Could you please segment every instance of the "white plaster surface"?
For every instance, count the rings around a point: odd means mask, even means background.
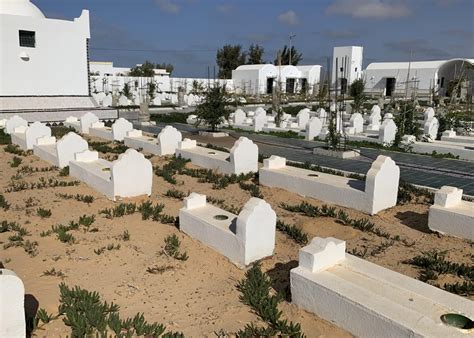
[[[368,172],[366,182],[345,177],[327,174],[290,166],[282,167],[282,161],[276,156],[272,156],[259,171],[259,180],[260,184],[271,187],[277,187],[306,196],[312,197],[327,202],[348,207],[368,213],[373,214],[396,205],[399,179],[399,167],[388,157],[379,155]],[[270,169],[274,162],[275,169]]]
[[[245,137],[240,137],[235,143],[230,152],[230,154],[225,152],[198,146],[197,147],[195,141],[186,139],[179,143],[178,147],[176,150],[176,155],[188,159],[190,159],[193,164],[209,169],[213,169],[225,174],[245,174],[258,171],[258,147],[252,141]]]
[[[130,148],[139,149],[159,156],[170,155],[174,154],[178,145],[182,140],[182,134],[175,128],[171,126],[167,126],[159,133],[157,138],[150,137],[142,134],[141,130],[135,130],[129,131],[124,139],[124,144]]]
[[[21,149],[26,150],[32,150],[34,145],[37,143],[37,139],[46,136],[51,136],[51,129],[43,123],[37,121],[32,124],[28,127],[20,126],[14,129],[14,131],[11,135],[12,143],[18,145]]]
[[[69,166],[69,162],[75,159],[75,154],[84,152],[84,151],[88,150],[88,142],[74,132],[70,132],[62,137],[59,141],[55,142],[55,138],[49,137],[38,139],[38,144],[34,146],[34,154],[44,160],[60,168],[63,168]]]
[[[11,338],[19,338],[26,337],[26,327],[24,301],[25,293],[24,285],[22,281],[13,271],[6,269],[0,269],[0,337]]]
[[[14,115],[5,122],[5,133],[9,134],[13,133],[13,132],[16,127],[23,126],[27,127],[28,126],[28,122],[24,119],[17,115]]]
[[[455,328],[447,326],[441,322],[440,316],[447,313],[460,313],[473,319],[474,313],[473,302],[430,285],[376,265],[346,253],[345,259],[336,260],[333,246],[327,246],[327,260],[333,260],[334,264],[321,271],[312,271],[303,265],[290,270],[290,278],[292,301],[297,306],[333,323],[359,337],[467,337],[467,333]],[[313,253],[315,259],[321,259],[325,252],[318,247],[310,245],[304,249],[308,254]],[[331,238],[322,240],[336,244]]]
[[[474,240],[474,202],[462,201],[462,196],[463,190],[449,186],[444,186],[436,192],[435,197],[434,204],[430,207],[429,212],[428,225],[431,230],[442,233],[470,240]]]
[[[245,266],[259,259],[273,255],[275,242],[276,215],[269,204],[262,199],[252,198],[247,202],[239,215],[235,215],[219,208],[206,204],[205,196],[193,193],[185,199],[185,206],[179,211],[180,230],[214,249],[227,257],[238,266]],[[219,215],[225,219],[215,219]]]
[[[113,200],[117,197],[134,197],[142,195],[151,195],[153,171],[151,162],[145,158],[143,154],[139,153],[133,149],[128,149],[125,153],[121,154],[116,161],[111,162],[98,158],[97,152],[86,151],[82,153],[75,153],[75,160],[70,162],[70,176],[77,178],[108,197]]]

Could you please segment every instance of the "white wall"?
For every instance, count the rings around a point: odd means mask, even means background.
[[[70,21],[14,15],[0,15],[0,38],[1,42],[0,55],[0,96],[45,96],[76,95],[85,96],[89,94],[87,56],[87,41],[90,37],[89,14],[88,10],[83,10],[80,17]],[[36,48],[20,47],[19,42],[19,30],[36,31]],[[26,61],[19,57],[21,53],[26,53],[30,58]]]
[[[338,65],[337,78],[346,78],[348,86],[354,81],[362,77],[363,47],[359,46],[345,46],[343,47],[334,47],[333,54],[332,66],[331,81],[332,86],[336,85],[335,84],[336,78],[336,58]],[[342,74],[340,69],[342,67],[344,68]],[[347,62],[344,61],[346,57]]]

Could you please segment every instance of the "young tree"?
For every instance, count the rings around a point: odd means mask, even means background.
[[[365,102],[366,98],[364,92],[365,87],[365,83],[363,79],[358,79],[353,81],[350,87],[350,96],[353,97],[354,102],[352,103],[352,107],[354,112],[361,112],[363,107],[363,103]]]
[[[174,66],[172,64],[168,63],[163,63],[159,64],[156,64],[155,68],[158,69],[165,69],[171,75],[174,69]]]
[[[298,53],[298,52],[293,45],[291,48],[291,65],[296,66],[302,59],[302,53]],[[281,53],[281,64],[284,65],[289,65],[290,63],[290,52],[289,48],[285,45]],[[275,59],[274,64],[278,66],[278,59]]]
[[[222,47],[224,48],[218,50],[216,57],[216,62],[219,68],[218,77],[222,79],[230,79],[232,75],[232,70],[236,69],[239,66],[245,64],[246,54],[242,50],[242,45],[226,45]]]
[[[210,126],[212,131],[216,130],[218,125],[224,122],[228,118],[231,111],[228,107],[231,102],[230,97],[226,90],[225,86],[221,86],[218,84],[208,89],[208,90],[205,94],[203,102],[196,107],[195,113],[197,116],[197,123],[198,125],[202,122]]]
[[[263,60],[264,48],[260,46],[257,44],[251,44],[248,51],[248,55],[247,64],[263,64],[264,62]]]
[[[133,98],[133,95],[131,91],[131,89],[129,83],[125,82],[121,93],[123,95],[130,100],[134,99]]]
[[[152,103],[156,96],[157,84],[154,80],[152,80],[148,82],[147,85],[146,93],[150,101]]]

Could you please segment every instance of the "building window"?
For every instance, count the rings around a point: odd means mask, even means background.
[[[19,33],[19,42],[21,47],[26,47],[35,48],[36,44],[35,39],[35,32],[33,31],[28,31],[20,30]]]
[[[355,68],[355,72],[357,72],[358,68],[356,66]]]

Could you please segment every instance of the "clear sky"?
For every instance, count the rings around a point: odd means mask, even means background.
[[[295,34],[293,44],[304,55],[301,64],[326,64],[325,57],[332,55],[333,46],[358,45],[364,46],[364,66],[373,61],[404,61],[409,59],[412,51],[412,60],[435,60],[459,57],[474,58],[474,0],[265,0],[132,0],[32,0],[48,17],[70,19],[79,16],[82,9],[89,9],[91,16],[91,61],[113,61],[115,65],[129,67],[147,60],[157,63],[171,63],[176,67],[173,76],[206,77],[208,65],[212,74],[217,49],[226,44],[241,44],[246,50],[251,43],[257,43],[265,48],[264,60],[273,62],[278,49],[289,43],[288,35]]]

